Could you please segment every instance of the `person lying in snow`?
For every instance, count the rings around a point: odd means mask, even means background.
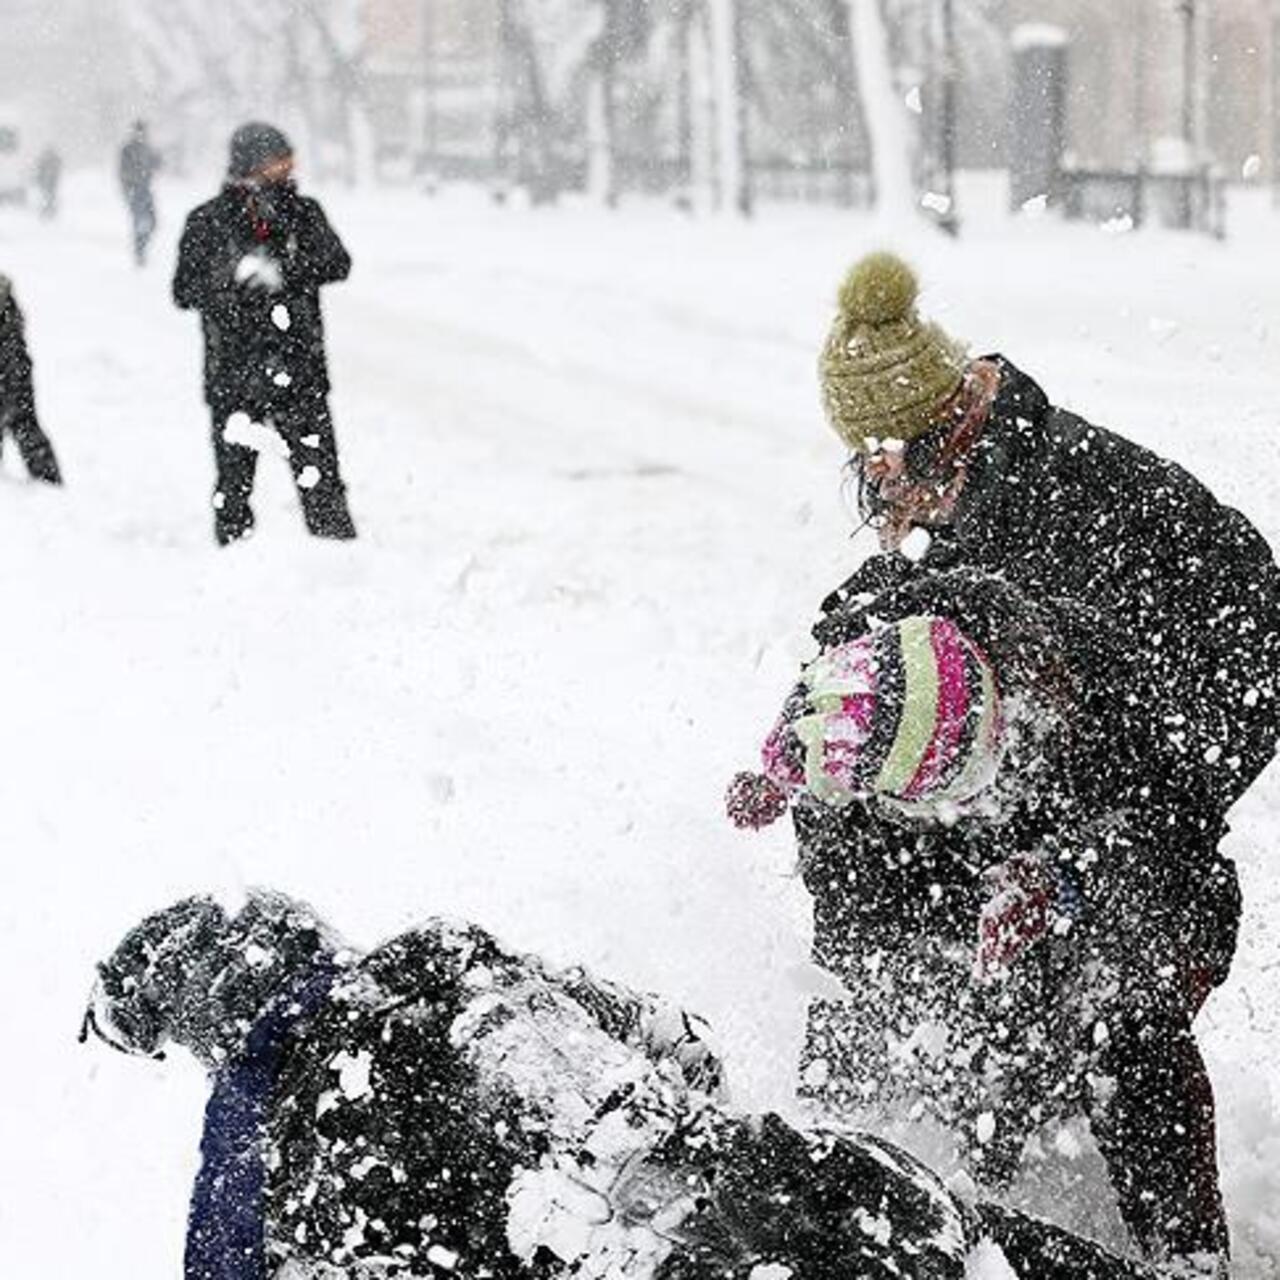
[[[861,635],[832,645],[808,666],[762,750],[763,772],[737,776],[728,795],[729,816],[740,826],[761,827],[792,808],[805,883],[815,898],[815,960],[843,981],[848,998],[813,1002],[802,1070],[802,1092],[838,1114],[853,1115],[921,1101],[957,1132],[980,1186],[1003,1187],[1019,1171],[1028,1139],[1047,1122],[1085,1112],[1115,1186],[1122,1216],[1140,1248],[1152,1258],[1192,1258],[1211,1273],[1226,1266],[1228,1239],[1218,1179],[1212,1088],[1190,1026],[1210,989],[1226,978],[1240,916],[1237,885],[1196,841],[1182,848],[1167,838],[1158,788],[1165,772],[1148,719],[1160,709],[1134,697],[1134,657],[1093,611],[1062,600],[1037,605],[1003,579],[958,571],[913,575],[868,604]]]
[[[63,483],[52,445],[40,425],[36,412],[32,365],[26,342],[24,319],[10,280],[0,273],[0,451],[7,436],[13,436],[31,479],[55,485]]]
[[[911,1157],[871,1137],[797,1131],[775,1116],[743,1117],[723,1101],[721,1070],[701,1020],[656,998],[509,951],[476,926],[435,919],[362,955],[345,946],[309,908],[277,893],[254,892],[235,916],[207,897],[189,898],[144,919],[101,966],[83,1028],[130,1054],[158,1056],[169,1041],[191,1050],[213,1079],[188,1226],[186,1280],[369,1280],[418,1274],[529,1280],[538,1277],[833,1279],[838,1276],[964,1280],[984,1258],[1008,1261],[1013,1275],[1042,1280],[1125,1280],[1149,1273],[1042,1223],[993,1206],[963,1204]]]

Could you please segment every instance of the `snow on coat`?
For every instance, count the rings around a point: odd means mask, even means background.
[[[213,1082],[188,1240],[186,1280],[375,1280],[394,1276],[679,1278],[757,1280],[918,1277],[924,1280],[965,1280],[967,1259],[1003,1255],[1015,1276],[1115,1280],[1147,1273],[1046,1225],[997,1208],[962,1204],[913,1158],[871,1137],[795,1130],[775,1116],[736,1116],[720,1098],[720,1068],[701,1021],[662,1001],[509,951],[478,927],[436,919],[360,957],[344,948],[307,908],[279,895],[256,893],[234,918],[209,899],[189,899],[142,921],[102,966],[86,1023],[104,1039],[129,1052],[155,1054],[168,1039],[188,1047],[211,1068]]]
[[[32,363],[26,340],[24,316],[9,279],[0,273],[0,450],[9,434],[13,436],[32,478],[55,484],[61,483],[61,474],[50,442],[41,427],[37,416]]]
[[[1220,504],[1190,473],[1137,445],[1050,404],[1042,388],[1004,359],[995,356],[1001,380],[951,526],[937,531],[916,563],[895,555],[876,557],[826,600],[814,634],[825,648],[862,630],[884,587],[920,574],[967,569],[1003,579],[1037,605],[1060,600],[1090,614],[1106,655],[1123,663],[1128,693],[1160,711],[1149,719],[1148,749],[1160,759],[1164,782],[1198,810],[1209,833],[1274,754],[1280,733],[1280,573],[1267,543],[1239,512]]]
[[[319,288],[347,278],[352,262],[317,201],[299,194],[290,183],[262,186],[229,182],[218,196],[195,209],[188,217],[181,240],[172,296],[179,307],[200,311],[205,339],[205,396],[209,404],[223,413],[242,411],[260,423],[281,400],[324,395],[330,390]]]
[[[813,1003],[804,1060],[804,1089],[847,1114],[908,1098],[925,1101],[968,1147],[980,1176],[995,1186],[1016,1172],[1026,1137],[1045,1120],[1086,1111],[1104,1152],[1129,1230],[1150,1251],[1226,1250],[1214,1146],[1210,1087],[1190,1026],[1210,985],[1224,980],[1235,948],[1241,897],[1234,865],[1217,853],[1227,811],[1274,754],[1279,723],[1280,573],[1262,536],[1180,467],[1050,404],[1039,386],[1000,360],[1000,385],[949,526],[933,530],[921,555],[875,555],[824,602],[814,636],[826,650],[890,621],[925,612],[951,618],[989,654],[998,674],[1041,708],[999,803],[999,822],[964,814],[952,823],[916,824],[882,804],[795,807],[803,876],[815,900],[814,958],[855,992],[851,1001]],[[1060,871],[1061,922],[1018,961],[1014,980],[995,990],[976,989],[969,973],[994,869],[1028,854]],[[1115,1083],[1105,1096],[1090,1085],[1101,1077]]]

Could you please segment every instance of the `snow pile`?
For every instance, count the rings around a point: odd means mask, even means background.
[[[1013,1270],[999,1246],[989,1239],[984,1239],[967,1255],[965,1269],[965,1280],[1019,1280],[1017,1273]]]

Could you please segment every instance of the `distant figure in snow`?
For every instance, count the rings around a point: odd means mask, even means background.
[[[145,265],[148,247],[157,223],[154,195],[152,185],[155,173],[162,167],[161,155],[151,146],[147,124],[140,120],[134,123],[130,136],[120,150],[118,169],[120,183],[130,218],[134,258],[138,266]]]
[[[352,262],[317,201],[299,194],[293,182],[293,150],[287,138],[270,124],[252,123],[239,128],[231,138],[229,173],[221,193],[189,214],[182,237],[172,294],[178,307],[200,311],[205,341],[205,395],[212,412],[212,438],[217,476],[213,499],[215,536],[222,546],[249,535],[255,522],[250,504],[259,449],[276,449],[287,454],[310,534],[344,540],[356,537],[339,468],[336,439],[327,399],[330,390],[319,288],[346,278]]]
[[[1034,1280],[1136,1280],[1150,1273],[1038,1221],[989,1205],[964,1205],[912,1157],[869,1136],[797,1131],[775,1116],[744,1117],[723,1104],[719,1066],[700,1020],[659,999],[509,951],[475,925],[435,919],[362,955],[345,946],[306,906],[276,893],[254,892],[235,916],[208,898],[189,898],[142,920],[101,966],[83,1028],[126,1053],[158,1057],[169,1040],[191,1051],[209,1070],[212,1084],[188,1224],[185,1280],[388,1280],[395,1276],[455,1275],[463,1280],[750,1280],[782,1279],[961,1280],[980,1273]]]
[[[50,441],[41,428],[36,412],[32,364],[26,345],[24,319],[9,279],[0,274],[0,452],[8,436],[14,438],[31,478],[55,485],[63,483],[60,472]]]
[[[37,159],[35,170],[35,180],[40,199],[39,212],[41,217],[46,220],[52,220],[58,213],[58,200],[63,164],[61,154],[50,144],[42,150]]]
[[[1235,865],[1219,852],[1227,811],[1274,755],[1280,728],[1280,570],[1259,532],[1178,466],[1051,403],[1038,385],[1000,355],[974,357],[916,311],[917,281],[905,262],[874,253],[849,272],[819,365],[826,416],[846,447],[861,514],[878,532],[881,549],[823,602],[813,633],[825,659],[841,646],[923,614],[949,616],[988,652],[996,679],[1007,678],[996,658],[1011,625],[1044,654],[1038,684],[1072,696],[1042,699],[1064,723],[1044,773],[1027,788],[1015,822],[985,827],[957,807],[924,824],[910,810],[948,758],[931,733],[957,705],[938,701],[966,664],[946,668],[919,636],[902,656],[917,679],[915,713],[894,720],[896,753],[849,721],[842,750],[862,760],[863,774],[839,805],[801,799],[792,806],[805,882],[815,900],[814,958],[852,987],[870,972],[905,975],[915,994],[886,995],[868,1026],[819,1001],[804,1059],[809,1092],[838,1109],[856,1109],[859,1087],[841,1065],[840,1035],[905,1037],[947,1003],[941,990],[930,1007],[909,959],[914,949],[965,951],[988,925],[1033,969],[1050,961],[1056,932],[1103,949],[1112,982],[1079,994],[1102,1007],[1092,1031],[1116,1090],[1091,1109],[1130,1232],[1149,1257],[1204,1261],[1212,1274],[1227,1271],[1228,1239],[1216,1161],[1213,1092],[1191,1025],[1212,987],[1225,979],[1234,952],[1241,905]],[[745,817],[778,807],[770,790],[747,782],[730,797]],[[1023,1128],[997,1138],[993,1177],[1012,1174]],[[891,663],[871,675],[876,690],[892,693],[905,668]],[[965,580],[986,584],[984,600],[954,589]],[[896,694],[881,705],[907,706]]]

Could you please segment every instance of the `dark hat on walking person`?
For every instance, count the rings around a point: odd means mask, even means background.
[[[252,122],[239,127],[232,136],[230,146],[229,176],[239,179],[247,178],[268,162],[293,155],[293,147],[286,135],[276,127],[262,122]]]

